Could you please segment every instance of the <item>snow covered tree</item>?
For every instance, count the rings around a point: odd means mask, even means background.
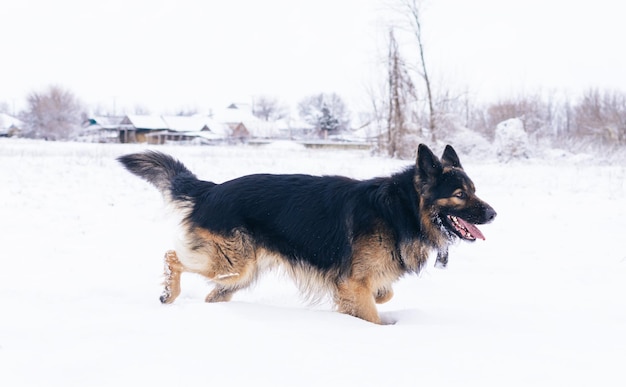
[[[328,107],[324,105],[321,110],[321,116],[318,123],[321,130],[325,131],[326,133],[337,130],[339,126],[339,120],[332,115]]]
[[[310,96],[301,101],[298,106],[300,116],[303,120],[323,132],[325,136],[331,131],[337,131],[349,129],[349,113],[343,100],[336,93],[326,94],[323,93]]]
[[[35,138],[43,138],[51,140],[66,140],[75,137],[81,127],[82,120],[83,106],[73,93],[58,86],[50,86],[45,92],[32,92],[27,99],[27,110],[21,113],[21,117],[25,125],[24,132],[25,136]]]

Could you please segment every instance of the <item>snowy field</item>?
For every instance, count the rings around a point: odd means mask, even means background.
[[[509,164],[460,156],[480,195],[500,214],[493,224],[480,227],[488,240],[452,246],[447,270],[433,268],[433,259],[419,276],[406,276],[395,285],[395,298],[380,307],[382,318],[397,323],[380,327],[333,311],[330,304],[306,305],[288,279],[272,272],[250,290],[237,293],[231,303],[204,304],[210,285],[192,274],[183,275],[183,293],[172,306],[159,304],[163,253],[172,246],[173,232],[158,190],[122,169],[114,157],[145,148],[139,145],[66,144],[0,139],[0,296],[0,386],[484,386],[626,386],[626,234],[626,166],[602,163],[579,157],[535,159]],[[281,144],[262,147],[158,147],[179,158],[201,178],[221,182],[240,175],[258,172],[336,174],[365,178],[392,173],[411,163],[374,157],[367,152],[307,150]]]

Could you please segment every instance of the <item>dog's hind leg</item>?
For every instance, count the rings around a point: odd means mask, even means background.
[[[164,289],[160,299],[162,303],[172,303],[179,295],[181,291],[180,281],[182,272],[186,272],[198,274],[208,279],[215,284],[214,290],[205,298],[205,302],[222,302],[229,301],[235,292],[249,286],[256,279],[258,272],[255,250],[247,235],[236,230],[229,236],[216,235],[204,230],[197,228],[188,235],[178,247],[176,251],[170,250],[165,255],[165,272]]]
[[[164,279],[163,283],[164,287],[163,292],[160,297],[160,301],[165,304],[173,303],[180,294],[181,290],[180,280],[182,272],[192,272],[206,276],[208,275],[204,272],[188,269],[179,259],[175,250],[170,250],[165,253],[164,262]],[[211,272],[210,279],[217,281],[228,281],[231,283],[227,284],[217,282],[215,287],[211,293],[205,299],[206,302],[225,302],[230,300],[235,292],[243,288],[247,287],[250,283],[240,283],[236,281],[240,274],[226,274],[216,275]]]
[[[215,284],[215,288],[206,296],[205,301],[210,303],[230,301],[234,293],[249,286],[256,279],[258,272],[256,252],[250,238],[246,233],[235,229],[231,234],[226,236],[214,234],[200,228],[196,228],[191,239],[195,247],[190,255],[196,257],[194,261],[201,264],[193,265],[196,271],[210,280]]]
[[[233,294],[241,288],[237,287],[228,287],[223,285],[217,284],[213,290],[209,293],[205,299],[206,303],[223,302],[231,301]]]
[[[372,290],[363,282],[349,278],[339,285],[336,297],[336,301],[339,312],[351,315],[376,324],[382,324],[374,302],[375,300]]]
[[[165,304],[172,303],[179,295],[181,290],[180,285],[180,278],[183,271],[185,271],[183,266],[178,259],[176,252],[174,250],[170,250],[165,253],[164,262],[164,283],[163,281],[164,289],[162,294],[160,297],[160,301]]]
[[[254,259],[242,259],[236,260],[230,257],[229,262],[237,262],[232,268],[235,273],[221,274],[215,275],[212,279],[215,284],[214,289],[206,296],[205,301],[209,303],[220,302],[226,302],[230,301],[235,293],[250,286],[254,281],[258,273],[258,268]]]

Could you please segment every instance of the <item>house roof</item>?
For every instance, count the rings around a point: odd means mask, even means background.
[[[166,130],[176,132],[184,133],[205,131],[209,131],[217,135],[224,136],[230,134],[230,130],[227,124],[221,122],[204,115],[184,116],[165,116],[143,115],[128,115],[122,120],[121,124],[130,125],[137,129],[160,130]]]
[[[159,130],[168,129],[168,126],[161,116],[147,115],[127,115],[122,122],[124,124],[129,124],[133,125],[136,129],[142,129]]]
[[[181,132],[201,131],[205,126],[208,126],[204,119],[206,117],[198,116],[162,116],[163,121],[167,124],[167,128],[174,131]]]
[[[271,138],[279,135],[290,127],[294,127],[292,122],[285,120],[267,122],[254,116],[248,106],[239,106],[234,104],[215,113],[214,117],[203,115],[184,116],[168,115],[161,116],[153,115],[128,115],[122,120],[117,120],[118,127],[132,127],[136,129],[159,130],[189,134],[201,132],[210,133],[219,136],[229,136],[236,125],[242,125],[251,136],[261,138]],[[100,128],[107,128],[107,123],[112,121],[106,117],[93,117],[90,121]]]
[[[226,108],[215,111],[214,116],[215,119],[220,122],[230,123],[251,122],[260,120],[252,114],[251,106],[244,104],[235,104],[233,103]]]
[[[83,127],[87,130],[96,130],[105,129],[114,130],[124,126],[121,124],[124,118],[119,116],[94,116],[89,118],[83,123]]]
[[[120,125],[120,124],[124,118],[123,116],[94,116],[89,118],[91,122],[92,120],[93,124],[97,124],[103,126],[103,127],[108,126],[115,126]]]
[[[0,113],[0,130],[7,130],[13,127],[18,128],[22,128],[25,124],[20,120],[10,115],[4,113]]]
[[[195,115],[193,116],[162,116],[162,118],[168,126],[168,130],[179,132],[195,132],[209,129],[208,130],[214,133],[222,135],[228,134],[228,130],[227,126],[214,120],[207,116],[199,115]]]

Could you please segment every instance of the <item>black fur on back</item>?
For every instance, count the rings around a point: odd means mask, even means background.
[[[246,176],[198,191],[190,218],[192,224],[223,235],[229,235],[233,230],[242,228],[251,235],[258,245],[277,252],[294,261],[302,261],[322,269],[336,268],[341,271],[349,269],[354,238],[371,233],[382,222],[394,232],[398,243],[404,238],[415,237],[419,232],[419,222],[417,214],[418,199],[412,184],[414,173],[411,169],[392,177],[361,181],[338,176],[282,175],[259,174]]]

